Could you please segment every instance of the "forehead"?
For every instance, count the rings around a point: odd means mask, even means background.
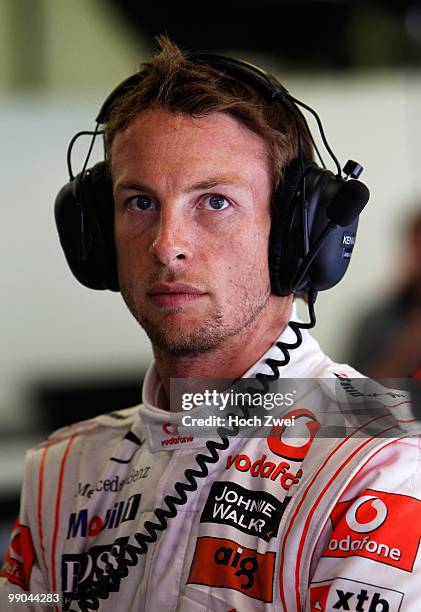
[[[269,175],[268,151],[265,141],[228,113],[218,112],[199,117],[170,112],[163,109],[148,109],[139,113],[126,129],[116,134],[111,147],[111,167],[113,176],[129,173],[141,167],[162,172],[182,172],[186,179],[189,174],[221,172],[221,170],[238,173],[245,178],[251,178],[258,172]]]

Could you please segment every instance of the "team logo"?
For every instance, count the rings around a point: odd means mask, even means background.
[[[263,454],[260,458],[253,461],[246,453],[234,455],[228,455],[226,463],[226,471],[232,467],[239,472],[248,472],[253,477],[259,477],[269,479],[273,481],[278,481],[282,488],[288,491],[291,486],[298,483],[302,475],[302,470],[299,469],[295,472],[290,472],[291,466],[288,462],[282,461],[277,464],[272,461],[267,460],[267,455]]]
[[[296,409],[285,414],[285,419],[294,417],[295,421],[295,426],[297,426],[299,420],[303,419],[307,430],[307,438],[304,442],[297,440],[294,441],[301,442],[297,445],[293,445],[294,440],[286,441],[282,439],[282,435],[287,428],[284,424],[281,426],[277,425],[273,427],[267,439],[268,446],[273,453],[284,458],[295,461],[303,461],[307,453],[320,426],[319,422],[315,416],[310,410],[304,409]]]
[[[89,597],[89,588],[97,583],[99,579],[103,577],[112,576],[112,585],[110,580],[108,587],[111,592],[117,592],[120,587],[120,577],[114,573],[118,568],[119,562],[126,548],[129,538],[127,537],[117,538],[114,543],[92,547],[87,552],[76,554],[66,554],[62,556],[62,588],[64,596],[64,604],[63,609],[68,610],[72,600]]]
[[[0,572],[0,576],[7,578],[8,581],[20,587],[25,591],[29,591],[30,587],[30,578],[32,569],[35,559],[35,552],[29,527],[21,525],[18,518],[14,524],[12,531],[10,544],[6,554],[4,564]]]
[[[177,424],[173,423],[165,422],[167,423],[163,423],[162,428],[164,433],[166,433],[168,435],[177,435],[178,433],[178,429]]]
[[[309,591],[311,612],[326,612],[332,610],[367,612],[399,612],[404,595],[399,591],[370,584],[339,577],[325,584],[312,584]]]
[[[189,442],[193,441],[193,436],[191,435],[182,436],[178,435],[178,427],[176,423],[165,422],[162,426],[162,431],[170,438],[165,438],[161,440],[161,446],[164,446],[188,443]]]
[[[140,479],[148,478],[150,466],[146,466],[138,468],[133,467],[126,477],[120,477],[118,474],[112,478],[102,479],[99,480],[95,483],[88,483],[78,482],[75,497],[82,496],[90,498],[97,492],[111,492],[113,493],[121,491],[124,487]]]
[[[350,529],[358,533],[369,533],[379,528],[385,522],[388,512],[385,503],[380,499],[374,495],[363,495],[356,500],[349,509],[346,514],[346,521]],[[371,513],[374,517],[366,519],[367,515],[370,516]]]
[[[232,540],[208,537],[202,537],[197,540],[195,552],[187,583],[234,589],[250,597],[268,603],[272,602],[273,580],[275,557],[275,552],[269,552],[262,554],[253,549],[245,548]]]
[[[233,482],[215,482],[212,486],[199,522],[206,522],[229,525],[243,532],[262,539],[267,542],[278,533],[279,524],[285,509],[291,498],[286,496],[282,503],[271,494],[263,491],[250,491]]]
[[[353,500],[338,503],[333,510],[331,516],[333,531],[328,547],[322,554],[327,557],[341,557],[358,556],[363,557],[408,571],[412,571],[421,538],[421,501],[413,497],[366,489],[361,496]],[[410,524],[412,529],[407,529]]]
[[[95,515],[89,518],[88,509],[83,509],[76,513],[71,513],[69,519],[67,539],[77,537],[96,536],[103,530],[116,528],[122,523],[132,521],[135,519],[140,503],[141,493],[132,495],[127,501],[120,501],[115,503],[112,507],[107,509],[104,516]]]

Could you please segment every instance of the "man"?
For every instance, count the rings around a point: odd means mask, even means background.
[[[293,292],[273,292],[268,262],[269,239],[279,210],[286,205],[285,174],[292,159],[311,160],[310,138],[303,119],[284,105],[266,101],[258,91],[211,66],[186,57],[173,45],[163,39],[161,53],[143,66],[141,78],[108,101],[105,122],[108,165],[112,181],[118,285],[129,308],[151,338],[155,359],[145,378],[143,405],[61,429],[28,456],[21,510],[3,572],[5,589],[10,592],[61,593],[65,610],[223,611],[272,610],[415,610],[417,599],[421,527],[420,476],[418,468],[418,437],[404,437],[390,411],[397,401],[386,393],[371,421],[379,428],[368,431],[357,425],[342,439],[318,436],[321,420],[316,408],[337,417],[339,405],[358,409],[364,396],[349,377],[359,376],[347,366],[334,364],[300,325],[287,325],[292,315]],[[185,416],[170,395],[170,379],[268,378],[272,371],[284,379],[331,377],[338,382],[339,403],[329,382],[321,396],[314,383],[300,396],[303,403],[281,413],[300,423],[295,433],[277,425],[258,437],[231,436],[229,441],[215,428],[208,430],[213,444],[183,424]],[[211,409],[205,405],[190,414],[204,417]]]

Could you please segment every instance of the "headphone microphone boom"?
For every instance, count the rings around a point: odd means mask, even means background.
[[[293,117],[297,131],[299,157],[291,161],[285,170],[282,183],[275,192],[268,257],[272,292],[276,295],[287,296],[293,292],[310,294],[316,296],[318,292],[334,286],[342,279],[348,267],[355,241],[359,215],[368,201],[369,192],[366,186],[357,180],[362,171],[362,165],[349,160],[343,170],[328,143],[319,117],[312,108],[290,95],[277,79],[263,70],[246,62],[217,55],[195,53],[188,56],[191,61],[211,66],[228,77],[252,87],[270,103],[284,106]],[[99,112],[95,131],[79,133],[72,138],[68,150],[68,165],[70,180],[60,191],[55,201],[55,218],[61,244],[71,271],[82,284],[90,288],[119,291],[114,236],[114,206],[111,180],[107,161],[99,162],[92,168],[87,167],[95,138],[102,133],[99,129],[100,125],[107,123],[112,107],[118,98],[139,85],[145,75],[139,71],[121,83],[108,95]],[[315,116],[323,143],[336,166],[336,174],[326,168],[299,106]],[[70,160],[72,147],[76,139],[82,134],[91,134],[92,141],[81,172],[73,177]],[[301,156],[301,136],[299,119],[303,121],[323,167]]]
[[[350,225],[357,219],[368,202],[370,195],[369,191],[365,184],[357,180],[346,181],[342,188],[340,199],[335,195],[327,209],[327,215],[333,223],[343,227]]]
[[[360,214],[368,202],[370,194],[368,188],[364,184],[357,180],[346,182],[341,191],[341,197],[335,196],[328,207],[326,212],[327,216],[330,220],[325,227],[313,245],[308,251],[297,271],[291,283],[291,291],[296,292],[308,271],[311,265],[331,232],[337,229],[337,226],[344,227],[349,226],[357,221]],[[344,245],[343,255],[346,257],[349,252]],[[355,240],[355,235],[351,242],[353,248]],[[347,238],[346,233],[343,238]],[[346,197],[342,198],[345,193]]]

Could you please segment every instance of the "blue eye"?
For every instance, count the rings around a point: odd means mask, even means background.
[[[231,204],[224,196],[217,194],[212,194],[204,198],[205,205],[203,206],[208,210],[221,210],[226,208]]]
[[[141,210],[145,211],[155,207],[154,202],[149,196],[143,195],[139,195],[141,196],[136,196],[132,198],[131,198],[129,203],[133,209],[137,210]]]

